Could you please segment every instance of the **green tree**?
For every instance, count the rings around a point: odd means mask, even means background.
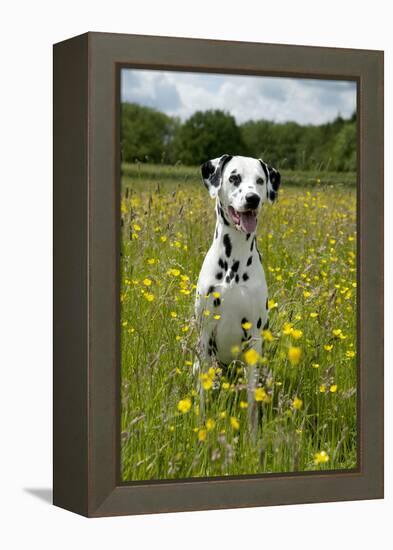
[[[122,161],[127,162],[134,162],[138,160],[142,162],[151,162],[155,163],[172,161],[169,159],[172,141],[179,122],[178,120],[151,108],[131,103],[123,103],[121,106],[121,151]]]
[[[218,110],[209,110],[204,112],[200,111],[193,114],[177,131],[173,142],[173,154],[176,159],[188,165],[200,164],[209,159],[218,157],[225,153],[232,154],[245,154],[246,150],[241,133],[233,116],[225,112]]]

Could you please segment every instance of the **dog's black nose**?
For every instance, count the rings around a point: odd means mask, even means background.
[[[260,196],[254,193],[247,193],[245,197],[247,205],[250,209],[256,209],[258,206],[260,202]]]

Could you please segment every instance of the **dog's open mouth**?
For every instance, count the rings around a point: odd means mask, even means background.
[[[256,230],[257,220],[257,210],[248,210],[240,212],[236,210],[231,206],[229,206],[228,209],[230,215],[233,223],[243,231],[246,233],[252,233]]]

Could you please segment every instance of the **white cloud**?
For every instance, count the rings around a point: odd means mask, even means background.
[[[345,118],[351,116],[356,108],[356,83],[347,81],[270,77],[261,77],[238,75],[223,75],[200,73],[189,73],[170,71],[156,71],[124,69],[122,75],[121,97],[123,101],[135,102],[155,108],[170,115],[177,116],[184,120],[198,110],[217,109],[229,111],[240,124],[248,120],[266,119],[278,122],[294,121],[304,124],[320,124],[334,119],[339,114]]]

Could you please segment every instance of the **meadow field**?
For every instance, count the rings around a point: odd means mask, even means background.
[[[122,169],[121,211],[122,227],[121,268],[121,466],[123,481],[217,476],[355,468],[357,463],[356,252],[356,189],[354,173],[282,172],[282,183],[277,204],[264,206],[258,226],[258,242],[269,289],[270,330],[264,332],[264,351],[258,362],[266,383],[254,392],[261,418],[256,439],[250,436],[247,420],[246,381],[241,363],[237,365],[236,377],[227,378],[218,367],[212,366],[202,380],[197,380],[192,371],[197,339],[193,310],[195,287],[202,262],[212,240],[215,222],[214,203],[203,186],[197,168],[136,165],[125,165]],[[200,414],[198,388],[201,382],[206,401],[206,414]]]

